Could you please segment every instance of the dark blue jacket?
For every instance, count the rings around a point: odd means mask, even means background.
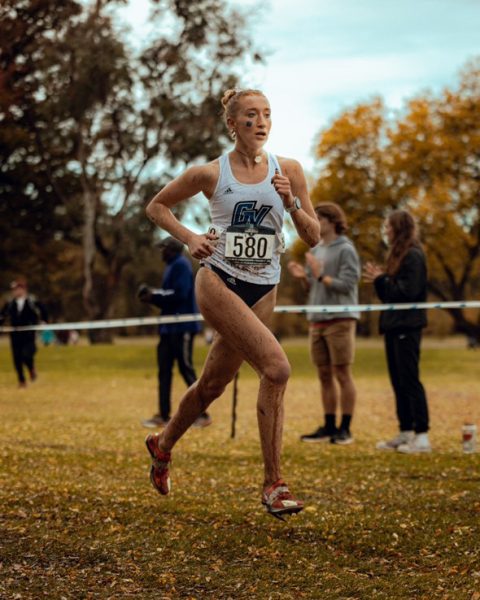
[[[160,308],[162,312],[162,316],[172,315],[193,314],[199,313],[194,294],[194,280],[192,268],[190,261],[184,256],[180,254],[167,264],[163,276],[161,289],[153,290],[151,299],[151,303]],[[163,324],[159,326],[159,333],[181,333],[188,332],[197,333],[200,329],[200,325],[198,321],[190,321],[192,322],[181,323]]]

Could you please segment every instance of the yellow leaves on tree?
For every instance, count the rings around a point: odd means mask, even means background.
[[[446,90],[438,97],[428,94],[411,99],[396,120],[387,117],[387,112],[380,98],[357,106],[341,114],[328,129],[320,132],[316,150],[321,169],[312,194],[313,203],[335,202],[343,206],[350,224],[350,234],[363,259],[381,260],[384,252],[380,239],[380,224],[391,209],[406,208],[417,216],[428,259],[430,271],[430,291],[441,300],[454,300],[474,298],[480,289],[480,58],[465,66],[455,90]],[[462,310],[455,310],[450,313],[454,320],[455,330],[480,339],[480,324],[466,318]]]

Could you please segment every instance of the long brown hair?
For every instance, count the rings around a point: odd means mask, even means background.
[[[387,219],[393,231],[393,241],[388,252],[386,260],[386,273],[391,276],[397,273],[404,258],[407,253],[412,247],[421,248],[420,242],[418,238],[418,232],[415,220],[410,213],[405,210],[396,210],[388,215]]]

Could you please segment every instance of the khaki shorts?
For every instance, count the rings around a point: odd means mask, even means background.
[[[312,362],[317,366],[325,366],[330,365],[337,366],[353,364],[355,348],[356,319],[345,319],[347,320],[338,321],[323,327],[310,326],[310,353]]]

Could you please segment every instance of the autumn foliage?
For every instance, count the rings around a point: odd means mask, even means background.
[[[319,134],[316,153],[321,169],[312,194],[313,203],[324,201],[336,201],[346,210],[351,226],[350,233],[363,259],[383,260],[384,252],[380,237],[380,225],[389,210],[402,207],[410,210],[418,220],[429,265],[429,288],[433,298],[444,300],[478,299],[480,286],[480,59],[467,64],[455,89],[446,89],[439,97],[424,95],[412,98],[404,110],[392,118],[380,98],[345,111],[326,129]],[[455,331],[480,338],[480,320],[460,309],[450,309]]]

